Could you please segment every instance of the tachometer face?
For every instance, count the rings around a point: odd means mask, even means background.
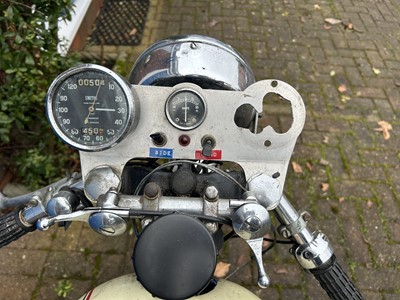
[[[172,125],[177,128],[183,130],[190,130],[198,127],[204,121],[206,114],[206,104],[203,98],[196,92],[189,89],[183,89],[175,92],[167,99],[165,107],[166,114],[167,118]]]
[[[116,74],[109,70],[103,67],[91,64],[89,65],[82,65],[71,69],[65,72],[55,79],[50,88],[47,97],[47,112],[53,128],[63,141],[79,150],[90,151],[98,151],[106,149],[117,143],[126,133],[132,120],[132,116],[135,112],[132,93],[128,84]]]

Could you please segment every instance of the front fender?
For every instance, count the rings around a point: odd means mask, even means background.
[[[160,298],[153,297],[140,283],[136,278],[135,274],[128,274],[108,281],[93,289],[80,298],[80,300],[107,300],[111,299],[116,300],[154,300]],[[226,280],[219,280],[217,286],[210,292],[206,294],[189,298],[196,300],[213,300],[211,299],[220,300],[240,300],[245,299],[247,300],[260,299],[248,290],[237,284]]]

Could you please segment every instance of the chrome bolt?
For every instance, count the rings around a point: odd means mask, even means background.
[[[312,217],[311,214],[307,212],[303,212],[302,217],[305,222],[306,222],[310,221]]]
[[[198,48],[198,46],[195,42],[191,42],[190,47],[190,48],[194,50]]]
[[[217,200],[219,194],[217,188],[214,186],[209,186],[205,189],[204,194],[204,195],[207,201],[213,202]]]
[[[250,216],[245,220],[244,225],[245,226],[247,231],[251,232],[255,232],[259,230],[261,227],[261,221],[258,217],[254,216]]]
[[[289,239],[291,235],[288,229],[284,227],[283,227],[280,232],[283,237],[288,239],[288,237]]]

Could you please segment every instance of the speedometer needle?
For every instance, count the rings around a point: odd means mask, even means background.
[[[94,99],[94,100],[91,106],[89,106],[88,110],[89,110],[88,114],[84,121],[84,124],[88,124],[89,120],[89,117],[92,112],[94,112],[94,106],[98,96],[100,88],[101,88],[102,84],[100,83],[95,96]]]

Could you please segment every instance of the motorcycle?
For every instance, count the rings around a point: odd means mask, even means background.
[[[51,84],[46,97],[48,119],[54,131],[63,142],[79,151],[82,171],[30,194],[1,200],[2,206],[20,206],[16,211],[0,217],[0,246],[2,247],[35,230],[46,230],[54,224],[66,227],[72,222],[85,222],[97,233],[107,236],[116,236],[125,232],[131,222],[137,237],[132,257],[135,274],[122,276],[105,283],[85,294],[81,299],[151,299],[155,297],[167,299],[258,299],[255,295],[243,287],[226,280],[216,280],[213,275],[216,267],[217,257],[227,239],[237,237],[243,239],[251,249],[258,269],[258,286],[265,289],[271,283],[263,265],[263,255],[278,242],[291,244],[290,252],[304,270],[313,274],[331,299],[362,299],[361,295],[337,261],[328,239],[322,232],[309,230],[308,223],[311,217],[308,212],[297,212],[283,192],[289,162],[297,139],[305,123],[305,106],[299,93],[287,83],[277,80],[264,80],[256,82],[252,70],[241,55],[230,46],[210,37],[191,35],[170,38],[157,42],[143,52],[134,65],[128,81],[105,67],[93,64],[82,64],[63,72]],[[264,128],[258,124],[263,107],[263,97],[269,94],[278,95],[282,101],[290,101],[292,113],[292,126],[284,133],[277,133],[271,125]],[[263,241],[270,241],[270,247],[263,249]],[[278,234],[286,240],[278,240]]]

